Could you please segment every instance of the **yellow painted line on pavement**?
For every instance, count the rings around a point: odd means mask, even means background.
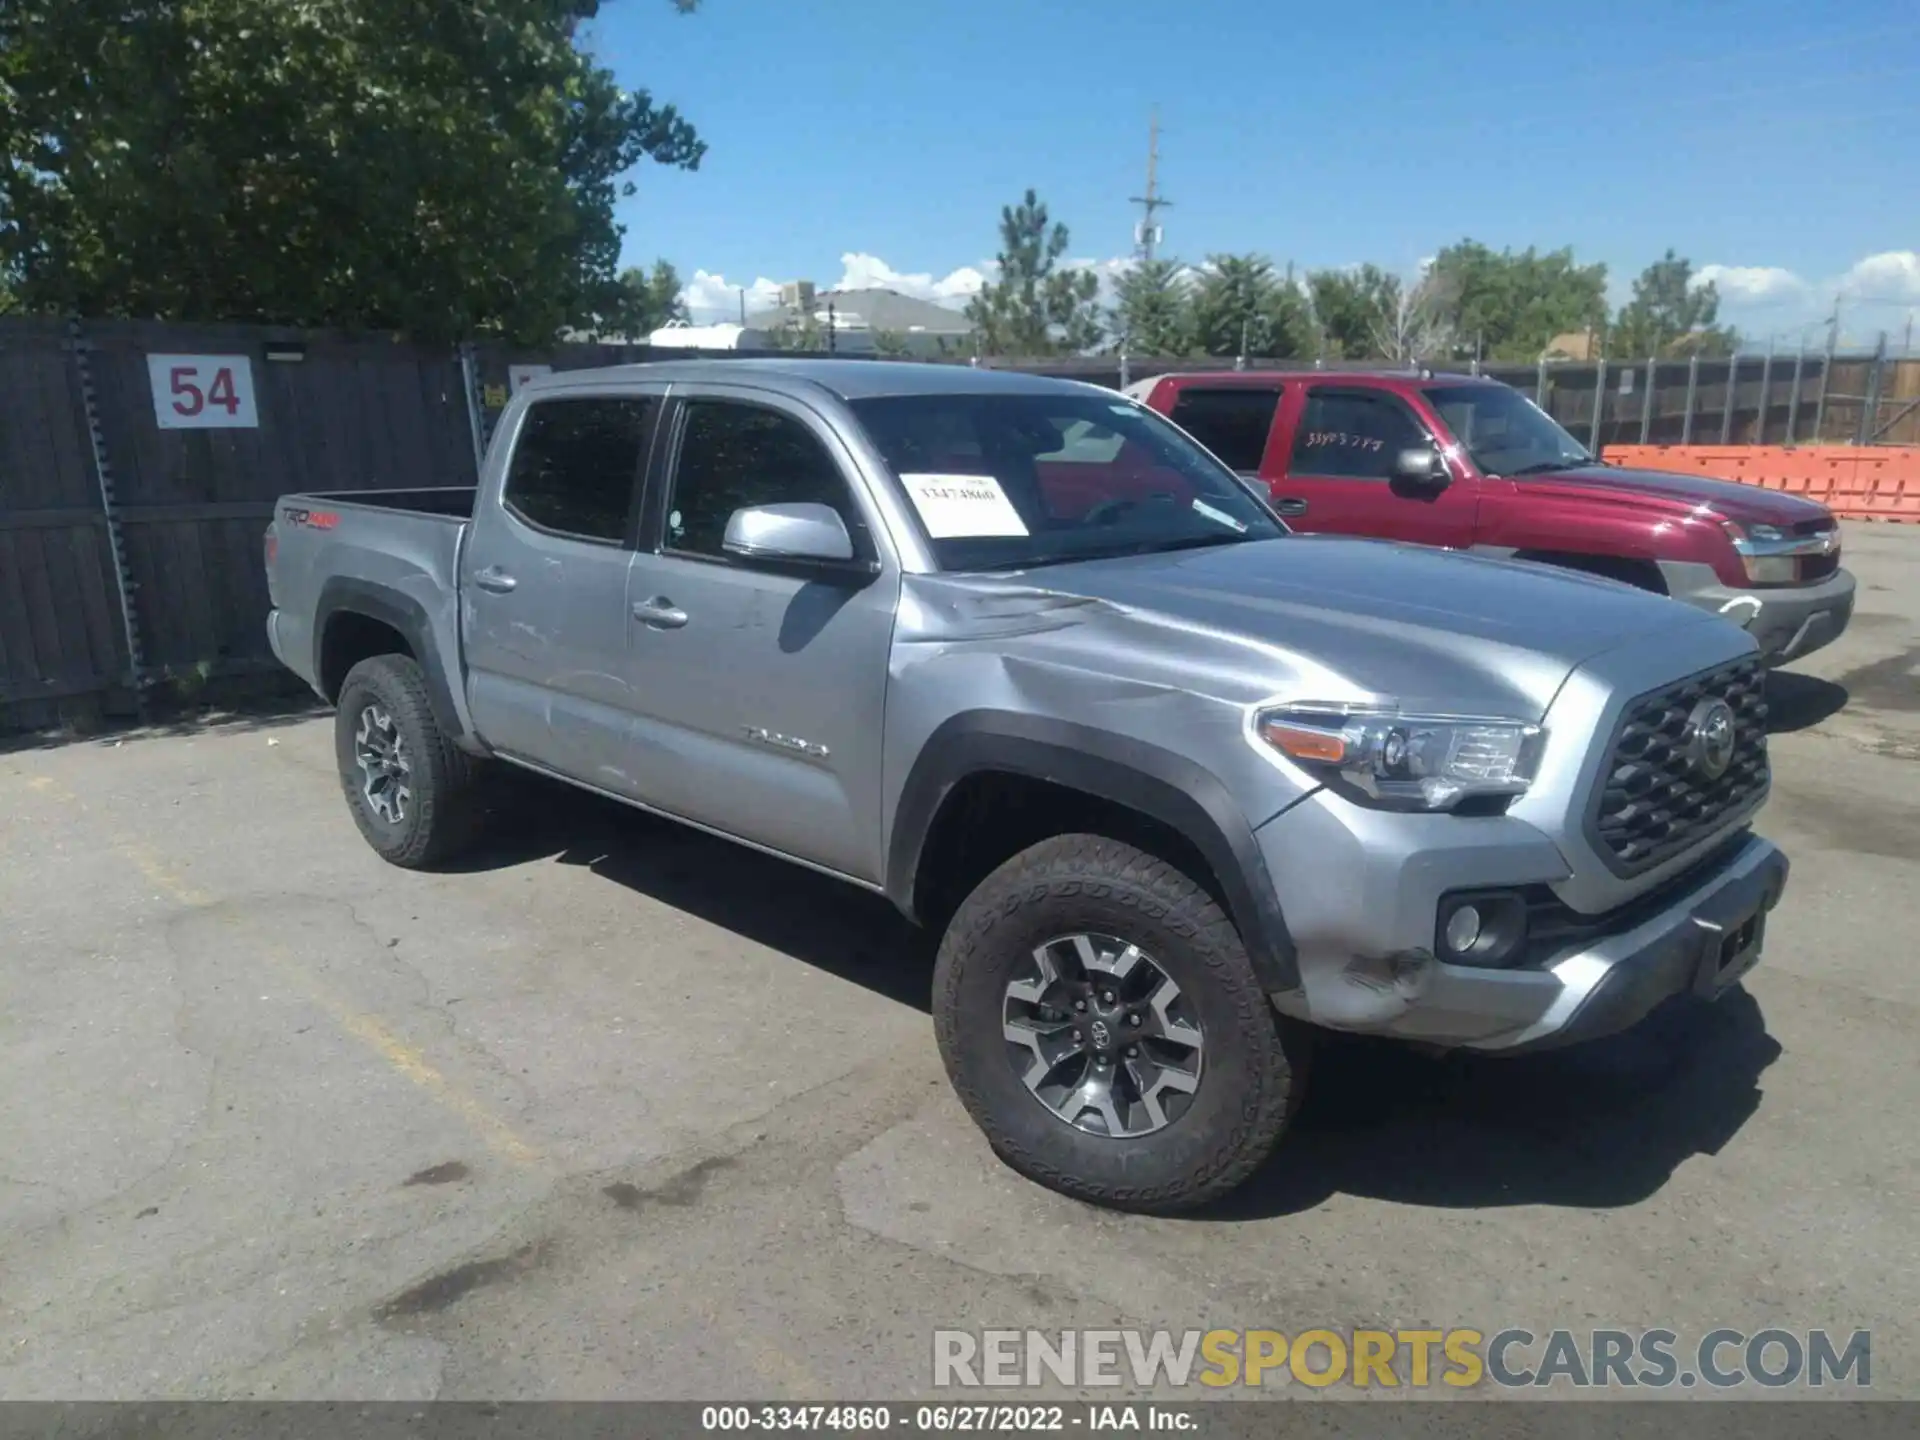
[[[517,1165],[533,1165],[539,1160],[539,1151],[478,1100],[456,1087],[419,1051],[398,1037],[379,1017],[353,1008],[327,991],[282,947],[270,944],[267,958],[289,983],[328,1015],[340,1028],[372,1049],[390,1068],[459,1116],[492,1152]],[[115,848],[156,888],[180,904],[201,908],[216,903],[216,897],[178,876],[142,842],[117,831],[109,830]],[[31,788],[85,809],[84,801],[56,781],[44,776],[28,781]]]
[[[283,968],[293,971],[292,978],[341,1028],[373,1049],[392,1069],[454,1111],[476,1133],[490,1151],[517,1165],[532,1166],[540,1161],[540,1153],[483,1104],[451,1084],[424,1055],[393,1034],[376,1016],[350,1009],[320,990],[288,957],[278,956]]]
[[[460,1090],[419,1050],[407,1044],[378,1017],[349,1006],[325,989],[284,948],[270,944],[267,957],[284,978],[324,1012],[339,1028],[374,1051],[394,1071],[460,1117],[491,1152],[516,1165],[530,1167],[542,1164],[542,1154],[479,1101]],[[824,1397],[829,1391],[802,1361],[768,1338],[751,1334],[712,1304],[697,1299],[693,1305],[714,1330],[739,1352],[763,1380],[792,1394]],[[116,850],[157,890],[179,903],[197,908],[214,904],[218,898],[181,877],[142,842],[111,827],[108,832]],[[28,779],[28,787],[84,810],[87,804],[61,783],[43,775]],[[680,1294],[688,1276],[669,1276],[665,1289]]]

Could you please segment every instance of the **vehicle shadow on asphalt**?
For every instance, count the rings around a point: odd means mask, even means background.
[[[935,937],[907,922],[885,898],[785,861],[556,783],[513,776],[486,844],[445,868],[462,872],[488,871],[541,860],[586,867],[600,877],[915,1009],[930,1014]]]
[[[1851,695],[1845,684],[1811,675],[1776,670],[1768,673],[1766,697],[1768,706],[1767,729],[1769,734],[1791,733],[1815,727],[1848,705]]]
[[[1760,1076],[1780,1053],[1752,996],[1738,987],[1715,1004],[1672,1002],[1624,1034],[1555,1052],[1502,1060],[1463,1052],[1440,1058],[1388,1042],[1323,1036],[1304,1106],[1272,1161],[1240,1191],[1192,1218],[1218,1223],[1298,1214],[1342,1193],[1441,1209],[1547,1204],[1604,1209],[1638,1203],[1658,1191],[1687,1158],[1720,1150],[1758,1108]],[[487,844],[448,868],[477,873],[543,861],[587,867],[598,876],[921,1012],[930,1012],[935,937],[907,923],[884,898],[757,852],[556,784],[513,776]]]
[[[1308,1097],[1274,1157],[1244,1188],[1194,1218],[1219,1220],[1272,1218],[1313,1208],[1337,1193],[1446,1209],[1541,1205],[1607,1209],[1641,1202],[1657,1192],[1685,1160],[1719,1151],[1758,1109],[1761,1073],[1782,1053],[1751,994],[1738,987],[1711,1005],[1682,996],[1622,1034],[1557,1051],[1503,1060],[1464,1052],[1440,1057],[1360,1037],[1328,1037],[1316,1054]]]

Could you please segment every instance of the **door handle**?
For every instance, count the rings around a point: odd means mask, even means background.
[[[1296,516],[1305,514],[1309,508],[1307,500],[1296,497],[1282,497],[1275,500],[1274,507],[1277,513],[1283,516]]]
[[[683,627],[688,623],[689,617],[685,611],[677,607],[665,596],[657,596],[650,599],[634,603],[632,613],[635,619],[654,629],[675,629]]]
[[[517,582],[515,578],[496,566],[491,566],[475,573],[474,582],[478,587],[491,593],[504,594],[511,592],[516,588]]]

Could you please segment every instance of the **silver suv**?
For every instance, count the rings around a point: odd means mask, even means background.
[[[1505,1054],[1618,1030],[1683,992],[1713,998],[1752,966],[1788,865],[1749,825],[1769,792],[1763,679],[1752,638],[1725,621],[1614,582],[1381,542],[1291,536],[1260,496],[1167,420],[1117,394],[1066,382],[935,365],[733,360],[575,372],[534,383],[512,402],[475,489],[285,496],[268,536],[274,649],[338,709],[337,754],[348,805],[368,843],[397,865],[431,866],[474,837],[497,763],[563,779],[885,893],[907,915],[940,930],[934,1028],[952,1082],[999,1155],[1042,1183],[1110,1206],[1169,1211],[1217,1198],[1253,1173],[1289,1123],[1316,1026]]]

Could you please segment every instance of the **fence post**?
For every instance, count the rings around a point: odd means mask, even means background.
[[[1588,449],[1597,456],[1602,453],[1601,428],[1606,396],[1607,362],[1604,356],[1598,359],[1595,378],[1595,395]]]
[[[112,469],[101,419],[101,410],[88,359],[92,346],[84,334],[78,317],[70,317],[68,324],[69,345],[79,380],[91,458],[103,509],[129,670],[128,678],[140,719],[146,719],[146,672],[138,623],[132,597],[135,586],[130,574],[122,526],[115,504]]]
[[[1535,405],[1545,410],[1546,402],[1547,380],[1547,363],[1543,356],[1537,363]]]
[[[479,482],[484,464],[485,442],[480,411],[479,381],[472,343],[463,340],[457,349],[462,375],[471,444],[474,458],[476,486]]]
[[[1837,344],[1837,318],[1829,327],[1821,378],[1820,392],[1817,401],[1813,442],[1818,445],[1824,441],[1824,423]],[[1836,318],[1838,313],[1838,308],[1836,303]]]
[[[1867,445],[1875,435],[1882,390],[1884,369],[1887,350],[1887,334],[1883,329],[1879,334],[1870,370],[1855,441],[1856,445]]]
[[[1801,395],[1805,353],[1805,335],[1803,331],[1799,339],[1792,376],[1787,423],[1786,444],[1792,445],[1797,443],[1797,418]]]
[[[1689,363],[1681,444],[1686,445],[1692,443],[1692,436],[1698,377],[1699,358],[1696,350],[1689,358]]]
[[[1657,373],[1657,356],[1650,356],[1648,360],[1644,386],[1640,434],[1639,441],[1643,445],[1650,443]]]
[[[1775,339],[1770,334],[1761,377],[1759,406],[1756,430],[1753,442],[1764,446],[1767,442],[1767,429],[1770,411],[1770,390],[1775,344]]]
[[[1739,361],[1737,355],[1729,355],[1728,360],[1729,370],[1723,408],[1720,444],[1724,446],[1731,442],[1732,434],[1732,423],[1736,400]]]

